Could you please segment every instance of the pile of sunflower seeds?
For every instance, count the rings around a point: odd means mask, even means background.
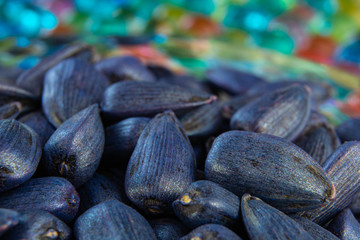
[[[161,66],[144,64],[134,56],[120,56],[94,61],[94,51],[89,45],[73,44],[44,59],[34,68],[21,72],[0,69],[0,239],[132,239],[186,239],[197,240],[220,239],[316,239],[360,239],[360,173],[360,119],[350,119],[335,129],[318,110],[319,106],[333,95],[332,88],[327,84],[302,80],[280,79],[276,82],[268,82],[261,77],[224,66],[208,70],[202,82],[189,75],[177,74]]]

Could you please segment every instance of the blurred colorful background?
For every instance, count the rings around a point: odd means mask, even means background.
[[[122,54],[134,54],[143,61],[163,65],[179,72],[189,72],[201,77],[207,68],[224,64],[257,74],[271,81],[280,78],[286,78],[325,81],[332,84],[336,90],[336,101],[323,105],[323,112],[334,117],[333,122],[339,122],[349,116],[360,116],[360,20],[360,0],[195,0],[11,0],[0,0],[0,64],[3,68],[16,67],[22,69],[32,68],[42,57],[49,55],[63,45],[75,41],[82,41],[92,44],[102,56],[110,56]]]

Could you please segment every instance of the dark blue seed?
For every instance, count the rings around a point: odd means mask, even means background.
[[[62,123],[83,109],[93,104],[98,103],[101,101],[103,94],[109,83],[107,79],[101,74],[96,71],[91,64],[79,59],[71,58],[61,62],[49,70],[45,76],[43,93],[42,98],[42,105],[44,113],[48,119],[55,127],[59,127]]]
[[[23,89],[19,88],[15,86],[6,85],[0,84],[0,105],[16,101],[18,101],[24,104],[25,105],[29,105],[34,104],[37,99],[36,98],[33,94]]]
[[[213,224],[207,224],[199,227],[195,229],[185,236],[179,239],[182,240],[233,240],[241,240],[241,238],[229,229],[221,225]]]
[[[267,204],[258,198],[252,196],[246,193],[242,198],[241,203],[241,210],[245,226],[251,240],[272,240],[274,239],[279,240],[298,239],[309,240],[313,239],[310,234],[303,229],[300,224],[299,224],[282,212],[271,206]]]
[[[150,70],[145,67],[138,59],[132,56],[117,56],[119,57],[114,57],[101,60],[95,64],[95,69],[100,72],[107,76],[112,82],[124,81],[128,80],[135,81],[144,81],[153,82],[156,80],[155,77]]]
[[[175,219],[169,219],[163,218],[165,219],[161,219],[151,220],[150,223],[153,229],[158,240],[177,240],[184,235],[189,232],[188,228],[182,223],[179,221]]]
[[[20,214],[16,211],[8,209],[1,208],[0,211],[0,237],[7,231],[15,226],[19,223]]]
[[[105,137],[103,126],[101,121],[97,103],[79,112],[63,123],[53,134],[45,145],[44,150],[44,159],[42,163],[49,175],[57,176],[61,176],[67,179],[76,187],[80,186],[90,179],[92,177],[100,163],[100,161],[104,147]]]
[[[337,133],[342,142],[349,141],[360,141],[360,127],[359,129],[360,123],[360,118],[350,118],[337,127],[336,130]]]
[[[121,201],[121,196],[122,186],[116,182],[112,181],[107,177],[101,174],[95,173],[93,177],[78,189],[79,194],[81,199],[79,212],[82,213],[94,206],[98,204],[107,200],[115,199]]]
[[[31,178],[37,168],[39,162],[42,154],[41,144],[38,135],[29,127],[15,120],[0,120],[0,192],[8,190],[18,186]]]
[[[214,102],[198,108],[186,114],[179,119],[183,127],[187,134],[190,138],[207,137],[219,131],[220,126],[223,120],[221,114],[222,104],[219,102]]]
[[[119,122],[106,128],[105,133],[105,145],[102,164],[103,163],[110,165],[115,165],[126,166],[128,158],[130,157],[136,145],[138,138],[148,122],[150,121],[150,118],[138,117],[129,118]]]
[[[79,217],[76,221],[74,227],[74,231],[76,239],[81,240],[90,240],[94,239],[111,240],[155,240],[156,237],[149,223],[136,211],[130,207],[116,200],[110,200],[101,203],[91,208]]]
[[[319,224],[323,224],[327,222],[342,210],[350,205],[353,199],[360,190],[360,142],[356,141],[351,142],[347,142],[336,149],[327,159],[322,165],[323,168],[335,186],[336,192],[336,197],[331,201],[316,209],[302,213],[301,215]]]
[[[22,88],[26,89],[40,98],[42,93],[44,76],[48,70],[54,66],[61,61],[72,56],[76,55],[85,51],[90,51],[90,46],[85,44],[71,44],[60,50],[54,54],[46,58],[45,58],[34,67],[30,69],[25,71],[20,75],[16,81],[16,84]]]
[[[314,108],[322,103],[328,99],[333,95],[333,88],[329,84],[322,82],[316,82],[297,80],[293,80],[290,79],[286,80],[282,80],[275,82],[258,84],[251,88],[247,93],[247,95],[254,96],[258,96],[286,87],[296,84],[306,87],[310,88],[310,96],[312,101],[315,105]]]
[[[29,210],[21,213],[19,224],[10,230],[4,235],[4,239],[27,239],[66,240],[70,238],[71,233],[71,229],[63,222],[59,219],[53,215],[45,211],[37,210]]]
[[[5,104],[1,106],[0,107],[0,120],[5,119],[16,119],[23,110],[23,107],[21,103],[19,102],[12,102],[10,103]]]
[[[346,240],[346,239],[353,240],[360,239],[360,225],[358,221],[355,218],[350,209],[346,209],[342,211],[331,221],[331,222],[327,228],[330,231],[340,238]]]
[[[223,225],[229,227],[234,227],[235,223],[239,220],[240,204],[240,199],[234,194],[215,183],[208,181],[198,181],[191,184],[179,198],[173,202],[173,208],[175,213],[182,221],[184,223],[191,228],[195,228],[205,224],[213,223]]]
[[[338,238],[330,232],[324,228],[313,222],[305,218],[298,216],[294,215],[290,217],[294,220],[299,224],[311,235],[314,240],[339,240],[339,238]]]
[[[152,116],[166,110],[172,110],[178,113],[184,112],[212,102],[216,100],[216,96],[212,96],[203,92],[193,91],[180,87],[160,82],[144,82],[124,81],[113,84],[113,85],[106,89],[101,105],[102,111],[105,117],[115,119],[120,119],[137,116]]]
[[[250,131],[269,134],[284,138],[291,141],[297,138],[303,130],[308,120],[310,113],[310,104],[308,91],[303,87],[299,85],[294,85],[289,87],[283,88],[263,96],[249,103],[240,109],[232,116],[230,125],[232,129]]]
[[[255,74],[250,73],[227,67],[220,67],[218,68],[211,69],[206,72],[205,77],[211,84],[232,94],[240,94],[244,93],[257,84],[264,82],[264,79],[255,75]]]
[[[125,181],[126,193],[130,200],[139,207],[147,212],[156,214],[171,211],[171,203],[194,181],[194,177],[196,166],[194,152],[188,139],[178,120],[173,112],[169,111],[159,114],[150,121],[141,134],[134,151],[129,161],[127,168]]]
[[[335,131],[332,126],[328,125],[324,126],[320,126],[311,128],[310,130],[304,133],[293,142],[304,150],[317,161],[320,165],[324,163],[329,155],[340,145],[340,141],[337,136]]]
[[[207,157],[205,165],[205,171],[206,179],[217,183],[239,196],[247,192],[259,197],[273,206],[287,212],[297,212],[307,209],[314,209],[321,206],[329,200],[335,198],[335,190],[330,180],[317,162],[316,162],[305,152],[297,146],[281,138],[269,135],[242,131],[230,131],[223,134],[216,138]]]
[[[14,85],[16,84],[16,80],[18,77],[23,71],[21,68],[15,67],[8,67],[0,66],[0,84],[10,85]]]
[[[36,178],[28,181],[19,187],[2,193],[0,195],[0,207],[21,211],[26,210],[33,210],[35,209],[48,211],[65,222],[70,222],[75,216],[78,210],[79,204],[79,197],[73,185],[64,178],[54,177],[45,177],[43,178]]]
[[[21,122],[33,129],[39,136],[43,147],[45,144],[53,133],[54,133],[55,129],[49,122],[41,111],[35,111],[37,112],[32,112],[21,117],[19,120]]]

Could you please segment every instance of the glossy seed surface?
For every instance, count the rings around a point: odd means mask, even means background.
[[[337,148],[327,159],[322,166],[334,185],[336,190],[336,197],[331,201],[316,209],[302,213],[301,215],[318,224],[324,224],[345,208],[349,206],[355,196],[360,190],[360,142],[352,141],[344,144]]]
[[[46,73],[44,83],[44,88],[42,96],[42,107],[45,114],[48,119],[55,127],[59,127],[62,123],[77,113],[93,104],[100,103],[104,92],[109,83],[106,77],[96,71],[91,64],[80,59],[71,58],[61,62],[52,68]]]
[[[100,164],[100,160],[103,152],[105,137],[103,126],[100,118],[98,105],[94,104],[76,114],[61,125],[50,138],[45,145],[44,150],[44,159],[42,163],[45,169],[49,175],[63,177],[70,181],[75,187],[79,187],[91,178]]]
[[[195,162],[195,156],[189,140],[173,112],[167,111],[156,116],[150,121],[141,134],[127,167],[125,181],[126,193],[130,200],[139,207],[147,212],[156,214],[171,211],[171,203],[194,181],[194,177],[196,167]]]
[[[43,78],[47,71],[61,61],[65,59],[78,54],[85,51],[90,51],[90,46],[86,44],[71,44],[60,50],[54,54],[46,58],[45,58],[34,67],[30,69],[25,71],[17,78],[16,82],[17,86],[25,89],[31,92],[35,95],[39,97],[41,96],[43,85]]]
[[[216,100],[216,97],[203,92],[193,91],[177,86],[175,86],[160,82],[139,82],[125,81],[113,84],[106,89],[101,105],[101,108],[104,115],[109,118],[118,119],[137,116],[152,116],[166,110],[172,110],[176,112],[187,111],[192,109],[212,102]]]
[[[60,219],[66,222],[70,222],[75,216],[78,210],[79,204],[79,197],[73,185],[64,178],[54,177],[44,177],[42,178],[36,178],[30,180],[18,187],[0,194],[0,207],[21,211],[28,210],[33,210],[35,209],[48,211]]]
[[[234,194],[215,183],[203,180],[192,183],[178,199],[173,202],[173,208],[176,215],[189,227],[194,228],[210,223],[223,225],[232,228],[239,219],[240,205],[240,199]]]
[[[34,173],[39,163],[42,153],[40,140],[36,132],[27,126],[15,120],[0,120],[0,193],[18,186],[28,180]]]
[[[335,197],[335,189],[331,182],[319,165],[305,152],[295,145],[281,138],[269,135],[243,131],[230,131],[222,134],[216,138],[208,154],[205,165],[205,175],[207,180],[213,181],[225,188],[240,196],[247,192],[261,198],[266,202],[279,209],[286,212],[297,212],[303,209],[314,209],[322,205]]]
[[[62,221],[53,215],[45,211],[37,210],[30,210],[21,212],[20,220],[18,224],[4,235],[4,239],[38,239],[45,240],[51,239],[62,240],[66,240],[70,239],[71,229]]]
[[[76,239],[83,240],[101,239],[106,240],[156,240],[156,237],[149,223],[145,219],[145,218],[132,208],[116,200],[110,200],[101,203],[91,208],[79,217],[77,219],[74,226],[74,232]]]
[[[311,108],[310,103],[309,93],[304,87],[297,85],[292,85],[292,86],[280,89],[263,96],[251,102],[240,109],[232,116],[230,124],[232,129],[250,131],[274,135],[280,137],[282,137],[291,141],[295,139],[301,132],[304,128],[308,120]]]
[[[286,215],[280,211],[267,204],[258,198],[252,196],[246,193],[242,198],[241,206],[241,210],[245,226],[251,240],[270,240],[275,239],[279,240],[298,239],[308,240],[313,239],[310,234],[303,229],[300,224],[299,224]]]

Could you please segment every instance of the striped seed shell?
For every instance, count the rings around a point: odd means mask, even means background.
[[[247,93],[247,94],[252,96],[253,95],[259,96],[282,88],[292,86],[290,85],[296,84],[300,85],[304,87],[308,87],[311,91],[310,95],[312,102],[316,104],[314,105],[319,105],[325,101],[333,95],[333,88],[329,84],[322,82],[316,82],[297,80],[287,79],[289,80],[283,80],[275,82],[267,83],[261,83],[256,85],[250,89]],[[315,107],[317,106],[313,106],[311,107]]]
[[[247,192],[262,199],[266,202],[284,212],[296,212],[319,207],[335,196],[335,190],[330,180],[317,162],[316,162],[305,152],[294,144],[281,138],[269,135],[236,130],[224,133],[216,138],[207,157],[205,165],[205,173],[206,179],[215,182],[239,196]]]
[[[55,127],[59,127],[66,120],[83,109],[93,104],[98,103],[101,101],[103,94],[108,85],[108,80],[100,73],[95,70],[91,64],[80,59],[75,58],[71,58],[61,62],[52,68],[46,73],[44,81],[44,88],[42,98],[42,105],[44,113],[48,119]]]
[[[0,105],[1,105],[12,102],[17,101],[24,103],[32,103],[32,104],[37,100],[35,96],[31,93],[25,90],[15,86],[0,84]]]
[[[112,85],[106,89],[101,105],[101,108],[104,115],[109,118],[120,119],[136,116],[152,116],[166,110],[171,110],[178,112],[188,111],[192,109],[212,102],[216,100],[216,96],[212,96],[205,93],[188,90],[179,86],[175,86],[160,82],[145,82],[123,81]]]
[[[48,211],[60,219],[66,222],[70,222],[75,216],[78,210],[79,204],[79,197],[73,185],[64,178],[54,177],[45,177],[41,178],[31,179],[17,188],[4,192],[0,194],[0,207],[21,211],[28,210],[33,210],[35,209]]]
[[[349,141],[360,141],[360,118],[351,118],[345,121],[336,128],[336,131],[338,135],[342,142]]]
[[[95,173],[93,177],[78,189],[78,191],[81,200],[80,205],[79,212],[82,213],[94,206],[100,203],[108,200],[115,199],[121,201],[121,193],[122,187],[116,182],[112,181],[107,177],[99,173]]]
[[[339,213],[331,222],[327,228],[330,231],[343,240],[359,240],[360,238],[360,224],[356,219],[352,213],[350,209],[345,209]]]
[[[9,209],[0,208],[0,237],[7,231],[15,226],[19,223],[20,214],[16,211]]]
[[[31,128],[37,133],[40,138],[41,141],[41,145],[44,146],[45,144],[53,133],[54,133],[55,129],[50,123],[45,116],[42,111],[35,111],[30,113],[29,113],[19,118],[19,121]]]
[[[343,209],[349,206],[356,195],[360,190],[360,142],[356,141],[347,142],[336,149],[327,159],[322,165],[323,168],[334,185],[336,190],[336,196],[332,201],[327,203],[319,208],[302,213],[301,215],[318,224],[324,224],[337,214]]]
[[[235,95],[244,93],[257,84],[266,82],[262,78],[255,75],[251,73],[242,71],[232,68],[223,66],[221,67],[210,69],[206,72],[205,78],[213,85],[225,91]]]
[[[156,80],[155,77],[150,70],[147,69],[136,57],[130,56],[118,56],[116,57],[107,58],[101,60],[95,64],[95,69],[100,72],[107,76],[113,83],[115,82],[127,80],[136,81],[146,81],[153,82]]]
[[[189,229],[182,223],[176,219],[168,218],[160,218],[162,219],[158,219],[150,220],[149,222],[153,229],[158,240],[177,240],[188,233]]]
[[[299,224],[311,235],[314,240],[338,240],[340,239],[327,230],[319,225],[305,218],[298,216],[294,215],[290,217],[297,222]]]
[[[335,130],[329,125],[325,126],[321,126],[315,127],[306,132],[296,139],[294,143],[300,147],[308,153],[313,159],[317,161],[320,165],[324,163],[329,155],[334,152],[337,147],[340,146],[340,141],[336,134]]]
[[[0,107],[0,120],[5,119],[16,119],[23,110],[23,106],[22,106],[21,102],[12,102],[10,103],[5,104],[1,106]]]
[[[186,135],[174,113],[170,111],[165,112],[157,115],[150,121],[141,134],[134,151],[128,163],[125,180],[126,193],[129,198],[135,205],[149,213],[157,214],[158,213],[169,212],[172,210],[171,205],[174,200],[194,181],[196,165],[194,152]]]
[[[139,137],[141,133],[147,124],[151,119],[143,117],[135,117],[133,118],[128,118],[106,128],[105,131],[105,145],[103,157],[103,162],[109,163],[109,165],[117,165],[126,166],[128,158],[130,157],[135,147]]]
[[[180,240],[231,240],[241,240],[241,238],[229,229],[224,226],[216,224],[207,224],[199,227],[195,229],[185,236],[179,239]]]
[[[172,205],[175,213],[182,221],[184,223],[191,228],[195,228],[205,224],[210,224],[210,223],[223,225],[232,228],[239,219],[240,205],[240,200],[236,195],[217,184],[210,181],[203,180],[194,182],[184,191],[184,193],[175,200]]]
[[[300,240],[309,240],[313,239],[310,234],[303,229],[302,226],[285,214],[277,209],[267,204],[260,199],[250,195],[251,194],[244,194],[241,201],[241,210],[245,226],[251,240],[274,240],[272,239],[281,240],[295,239]]]
[[[79,187],[91,178],[100,164],[100,161],[104,147],[105,137],[104,130],[99,113],[98,105],[94,104],[76,114],[62,124],[54,133],[46,143],[44,149],[44,159],[42,163],[49,175],[56,176],[60,176],[65,178],[72,183],[75,187]]]
[[[79,217],[77,219],[74,226],[74,231],[76,239],[81,240],[96,240],[100,239],[105,240],[156,240],[156,237],[149,223],[145,219],[145,218],[132,208],[116,200],[110,200],[101,203],[89,209]]]
[[[28,180],[35,172],[39,163],[42,154],[42,150],[40,140],[37,134],[29,127],[15,120],[0,120],[0,193],[18,186]]]
[[[17,86],[25,89],[32,93],[36,96],[40,98],[42,93],[43,83],[44,76],[48,70],[63,60],[81,53],[85,51],[90,51],[90,46],[85,44],[78,43],[76,44],[72,44],[65,47],[61,49],[57,52],[49,57],[45,58],[34,67],[30,69],[25,71],[17,78],[16,82]]]
[[[232,116],[230,125],[232,129],[250,131],[269,134],[284,138],[290,141],[294,140],[303,130],[308,120],[310,113],[310,108],[309,94],[303,86],[297,85],[292,85],[292,86],[280,89],[263,96],[251,102],[240,109]]]
[[[51,239],[62,240],[66,240],[70,238],[71,233],[71,229],[62,221],[53,215],[45,211],[39,210],[29,210],[21,213],[19,224],[18,224],[4,235],[4,239],[34,239],[45,240]]]
[[[207,137],[217,132],[218,131],[223,120],[221,114],[222,104],[217,101],[212,103],[211,103],[193,110],[181,117],[180,121],[186,133],[190,138],[203,137]]]

